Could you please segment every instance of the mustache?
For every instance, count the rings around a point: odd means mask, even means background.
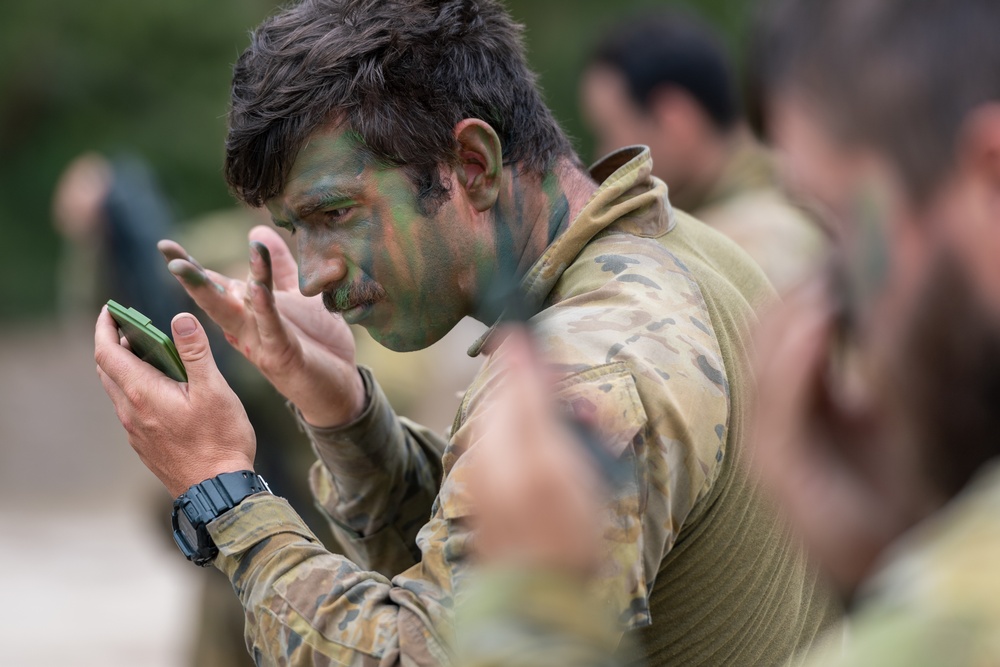
[[[323,291],[322,300],[325,308],[332,313],[339,313],[357,306],[368,306],[383,300],[387,297],[387,293],[379,283],[369,280],[356,284],[346,285],[332,291]]]

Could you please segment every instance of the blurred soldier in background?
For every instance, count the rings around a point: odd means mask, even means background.
[[[827,237],[809,216],[789,201],[780,188],[772,155],[752,138],[743,120],[732,69],[726,50],[711,29],[692,17],[660,11],[636,16],[610,31],[592,54],[581,83],[581,101],[586,121],[597,138],[599,155],[631,144],[648,144],[652,153],[654,174],[667,183],[672,203],[732,238],[754,258],[780,293],[795,285],[821,263]]]
[[[979,665],[1000,663],[1000,429],[1000,119],[1000,3],[990,0],[794,0],[779,2],[758,35],[756,67],[769,132],[787,154],[798,186],[818,198],[839,224],[842,260],[824,284],[802,291],[777,312],[761,337],[761,409],[756,464],[815,552],[854,601],[847,653],[838,657],[838,645],[819,664],[868,665]]]
[[[174,314],[188,306],[190,300],[158,267],[157,241],[176,232],[174,214],[160,188],[154,173],[145,160],[135,155],[122,155],[109,159],[98,153],[81,154],[66,166],[53,193],[52,204],[53,222],[63,241],[58,284],[59,314],[65,320],[78,318],[109,298],[143,312],[160,330],[165,330]]]

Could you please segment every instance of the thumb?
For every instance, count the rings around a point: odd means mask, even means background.
[[[219,372],[212,355],[207,335],[204,329],[193,315],[186,313],[180,313],[174,317],[171,323],[176,347],[180,357],[186,369],[190,382],[197,382]]]

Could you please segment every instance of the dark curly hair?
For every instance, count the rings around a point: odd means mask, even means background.
[[[338,123],[357,134],[365,150],[378,164],[404,168],[416,188],[422,207],[432,210],[449,197],[441,176],[441,166],[455,163],[457,148],[452,129],[462,118],[477,117],[489,123],[500,137],[505,162],[527,172],[544,173],[562,156],[576,157],[567,138],[542,100],[534,75],[526,65],[521,28],[496,0],[304,0],[267,19],[253,34],[251,43],[234,67],[225,168],[226,180],[239,198],[256,207],[280,193],[301,146],[308,136],[327,123]]]

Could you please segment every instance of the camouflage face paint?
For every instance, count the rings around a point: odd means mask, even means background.
[[[414,188],[402,170],[373,164],[368,159],[357,136],[334,128],[317,133],[300,152],[282,194],[267,204],[277,225],[291,229],[296,238],[300,260],[300,287],[305,294],[323,294],[326,307],[342,314],[346,321],[364,326],[381,344],[399,351],[417,349],[436,342],[470,311],[481,278],[476,266],[490,266],[494,252],[493,239],[459,213],[453,201],[446,202],[431,216],[421,214]]]
[[[520,280],[541,254],[569,225],[574,215],[563,183],[555,171],[547,173],[539,181],[537,176],[525,176],[513,168],[507,186],[494,210],[494,225],[496,232],[496,269],[487,293],[481,294],[477,307],[477,318],[490,325],[503,314],[497,310],[498,305],[513,298]],[[521,313],[519,317],[530,317],[530,313]]]
[[[474,314],[490,324],[476,309],[490,282],[500,276],[522,276],[569,221],[570,208],[557,176],[550,173],[541,182],[518,175],[516,169],[506,168],[496,206],[485,216],[477,212],[455,191],[461,186],[452,180],[452,196],[432,214],[423,213],[414,187],[403,171],[371,162],[358,135],[334,127],[315,133],[299,153],[282,194],[267,203],[276,225],[292,230],[299,249],[300,290],[306,295],[323,294],[326,308],[341,313],[347,322],[364,326],[378,342],[398,352],[423,348],[439,340],[465,316]]]

